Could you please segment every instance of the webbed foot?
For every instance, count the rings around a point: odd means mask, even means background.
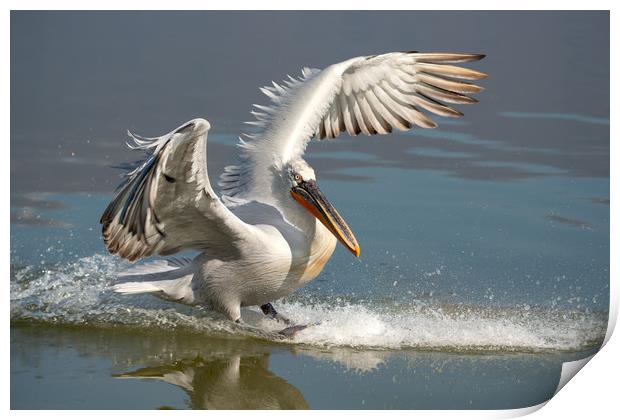
[[[264,315],[268,316],[277,321],[282,322],[290,326],[291,322],[288,318],[287,318],[277,312],[271,303],[266,303],[268,304],[261,305],[260,308],[262,311]]]
[[[307,325],[295,325],[286,328],[278,332],[278,334],[282,336],[287,338],[291,338],[293,337],[299,332],[307,328],[309,326]]]

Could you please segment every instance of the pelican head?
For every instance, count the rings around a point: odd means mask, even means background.
[[[290,189],[290,193],[294,200],[315,217],[350,251],[358,258],[360,254],[360,248],[354,235],[344,220],[337,211],[330,203],[318,187],[316,181],[314,170],[305,160],[298,158],[284,167],[285,178],[288,182]]]

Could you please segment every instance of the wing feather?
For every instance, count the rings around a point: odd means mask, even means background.
[[[339,136],[342,129],[342,118],[341,111],[339,108],[339,101],[334,101],[330,109],[330,117],[332,129],[333,139]]]
[[[382,117],[385,122],[391,127],[395,127],[401,130],[405,130],[409,128],[406,124],[406,121],[398,114],[398,110],[392,108],[393,103],[379,85],[375,85],[369,92],[373,99],[373,102],[377,111]]]
[[[356,134],[350,107],[347,100],[346,95],[340,95],[337,97],[342,115],[342,120],[347,133],[352,136]]]
[[[323,120],[322,122],[324,126],[325,130],[325,137],[330,138],[335,138],[334,134],[332,130],[332,124],[331,120],[330,115],[327,115]]]
[[[147,158],[134,169],[128,173],[116,196],[108,206],[101,217],[102,231],[104,242],[109,251],[131,261],[154,254],[168,255],[183,249],[221,251],[233,256],[241,241],[249,239],[253,230],[223,205],[212,189],[207,175],[206,142],[209,125],[205,120],[196,119],[159,138],[148,139],[129,133],[134,142],[129,147],[147,152]]]

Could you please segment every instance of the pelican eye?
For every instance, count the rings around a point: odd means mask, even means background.
[[[302,179],[300,175],[299,174],[295,174],[294,176],[294,180],[297,182],[303,181],[302,180]]]

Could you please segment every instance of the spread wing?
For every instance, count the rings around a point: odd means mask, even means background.
[[[221,202],[212,189],[208,178],[206,152],[207,134],[210,127],[208,122],[202,119],[194,119],[162,137],[148,139],[130,134],[133,139],[133,145],[128,144],[131,148],[145,151],[148,155],[137,167],[128,173],[116,196],[103,213],[101,219],[103,238],[109,251],[131,261],[154,254],[168,255],[186,249],[221,251],[227,255],[235,255],[240,242],[251,234],[251,228],[229,211]]]
[[[394,53],[364,58],[352,63],[343,73],[341,86],[319,124],[316,134],[319,139],[336,137],[344,131],[353,136],[362,133],[368,135],[391,133],[392,129],[407,130],[415,125],[425,128],[434,128],[438,125],[422,111],[445,117],[461,117],[463,113],[446,104],[466,104],[476,102],[469,94],[481,92],[484,88],[458,79],[475,80],[485,78],[486,74],[473,70],[448,64],[453,63],[480,60],[484,55],[459,54]]]
[[[263,195],[271,186],[272,168],[302,155],[311,138],[334,138],[345,132],[352,136],[362,133],[368,135],[391,133],[393,129],[407,130],[417,126],[434,129],[437,125],[426,113],[447,117],[459,117],[463,115],[452,104],[469,104],[477,101],[468,95],[482,91],[481,87],[465,81],[483,79],[486,74],[452,64],[481,60],[484,55],[472,54],[408,52],[354,58],[321,70],[304,69],[302,79],[293,79],[261,89],[273,101],[271,106],[255,105],[256,110],[252,112],[258,120],[249,123],[259,128],[258,132],[241,139],[241,163],[226,168],[220,179],[223,194],[234,202],[234,197],[269,199]]]

